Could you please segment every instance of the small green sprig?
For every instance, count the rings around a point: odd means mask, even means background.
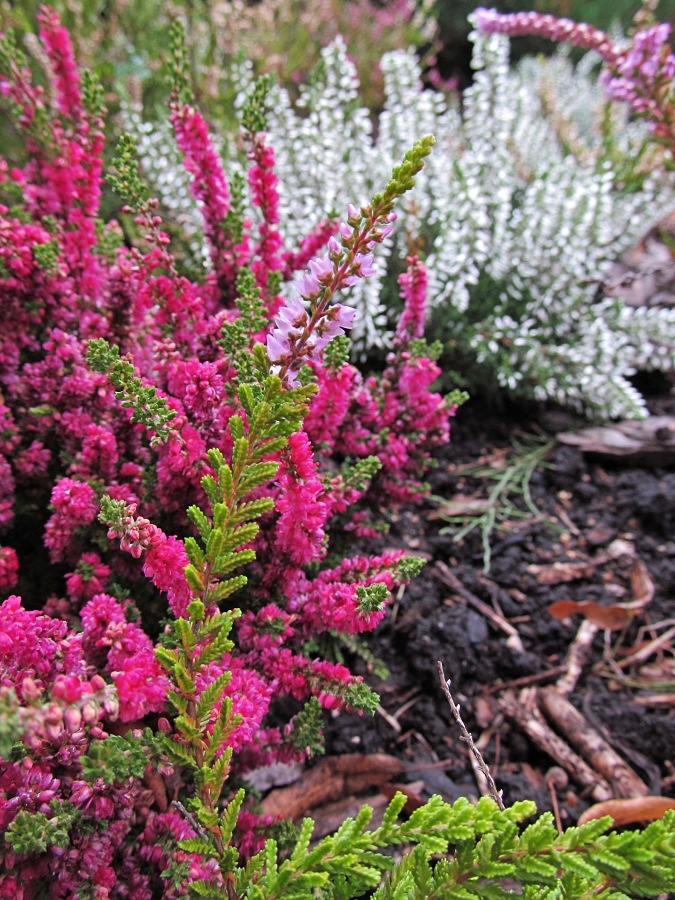
[[[95,120],[100,120],[106,115],[107,111],[104,100],[104,92],[102,84],[96,75],[90,70],[86,69],[82,71],[81,78],[82,99],[84,108],[90,117]]]
[[[230,208],[220,223],[220,227],[232,246],[242,241],[244,233],[246,186],[246,180],[240,172],[235,172],[232,177],[230,185]]]
[[[501,811],[492,799],[485,797],[474,804],[462,797],[451,806],[435,795],[404,822],[398,821],[406,798],[399,792],[390,803],[378,828],[367,831],[373,810],[365,805],[355,818],[345,820],[336,832],[311,845],[313,820],[304,819],[294,849],[281,862],[275,841],[269,840],[263,850],[236,872],[235,895],[253,900],[309,900],[313,897],[349,899],[369,895],[375,900],[427,900],[431,897],[465,900],[519,896],[527,900],[587,900],[591,897],[619,900],[635,897],[655,897],[675,886],[675,812],[670,812],[641,832],[606,833],[612,824],[609,816],[559,833],[548,812],[523,829],[522,823],[536,812],[533,802],[523,800]],[[383,849],[414,846],[397,865]]]
[[[172,687],[167,696],[175,711],[175,737],[166,741],[167,758],[191,772],[197,791],[189,804],[199,830],[197,837],[180,842],[181,849],[217,860],[229,896],[238,854],[231,841],[245,791],[240,790],[223,807],[221,799],[230,769],[232,733],[242,720],[233,710],[232,700],[225,693],[232,674],[226,670],[214,677],[209,667],[234,648],[229,634],[240,610],[214,611],[247,581],[245,574],[233,574],[236,569],[253,561],[256,553],[248,546],[258,533],[257,519],[274,508],[272,497],[250,498],[250,494],[275,476],[279,464],[268,457],[284,448],[290,435],[299,429],[314,386],[284,391],[277,375],[264,375],[264,349],[260,345],[252,351],[260,381],[239,385],[237,395],[243,415],[233,415],[228,422],[234,450],[229,463],[219,449],[211,448],[207,454],[211,472],[200,481],[209,503],[206,511],[192,505],[187,513],[198,534],[185,538],[184,545],[189,561],[184,573],[192,594],[186,617],[178,617],[169,629],[164,645],[155,649],[156,658],[170,676]],[[306,740],[310,740],[316,717],[311,706],[299,723]],[[200,880],[189,885],[196,896],[223,896],[213,887]],[[199,682],[208,684],[200,691],[196,688]],[[252,312],[247,321],[255,321]]]
[[[378,209],[378,215],[382,216],[392,211],[396,200],[415,186],[415,176],[422,170],[425,158],[430,154],[435,141],[434,135],[428,134],[414,143],[411,149],[407,151],[400,165],[394,167],[391,177],[382,194],[377,194],[372,198],[371,209]],[[368,215],[367,209],[362,209],[363,214]]]
[[[155,733],[149,727],[140,732],[128,732],[124,736],[110,735],[100,740],[92,740],[87,753],[80,757],[84,779],[92,784],[99,778],[106,784],[126,781],[129,777],[142,778],[148,765],[154,763],[158,765],[163,758],[166,746],[162,733]]]
[[[246,373],[249,377],[253,374],[249,350],[253,335],[263,329],[267,324],[261,290],[257,285],[253,274],[249,268],[243,266],[237,274],[236,283],[237,297],[235,302],[240,314],[235,320],[224,323],[221,330],[220,346],[239,374],[239,378],[234,381],[241,383]]]
[[[334,371],[338,371],[349,359],[350,347],[350,339],[345,335],[338,335],[324,348],[323,361],[327,368]]]
[[[190,66],[184,28],[179,19],[172,22],[169,33],[170,54],[168,64],[169,77],[172,90],[172,98],[176,100],[181,104],[194,104],[194,94],[190,82]]]
[[[58,273],[58,265],[60,254],[60,246],[57,238],[54,238],[47,242],[33,245],[32,251],[35,261],[40,269],[46,273],[52,275]]]
[[[480,530],[483,553],[483,570],[486,574],[490,570],[492,551],[491,543],[493,531],[506,519],[522,519],[531,514],[539,521],[546,521],[532,499],[530,488],[531,480],[536,469],[548,465],[545,459],[553,447],[553,441],[534,435],[526,435],[513,442],[514,452],[503,468],[480,466],[464,470],[465,475],[492,482],[484,508],[472,515],[448,515],[443,512],[443,498],[433,498],[441,502],[439,517],[451,524],[442,529],[440,533],[452,533],[454,541],[460,541],[475,529]],[[520,497],[527,508],[527,513],[514,504],[514,497]]]
[[[71,840],[70,832],[80,815],[79,811],[71,802],[52,799],[49,804],[51,812],[49,817],[42,812],[31,812],[27,810],[21,810],[9,825],[3,838],[16,854],[37,854],[45,852],[49,846],[67,847]]]
[[[273,81],[271,75],[267,74],[257,79],[252,88],[242,109],[241,116],[242,128],[247,135],[251,136],[267,130],[267,115],[268,97]]]
[[[323,724],[323,709],[317,698],[312,696],[305,704],[300,712],[295,715],[291,721],[290,742],[299,750],[313,756],[325,753],[324,737],[322,732]]]
[[[88,341],[87,362],[94,371],[107,375],[110,382],[116,388],[115,395],[121,402],[122,406],[133,410],[130,421],[139,423],[154,431],[151,441],[152,446],[167,440],[171,433],[170,422],[176,417],[176,412],[169,407],[168,402],[157,394],[157,389],[153,386],[144,384],[136,374],[134,366],[128,359],[120,357],[118,347],[111,345],[103,338]]]
[[[112,162],[119,175],[107,174],[107,181],[129,209],[137,213],[145,212],[150,198],[150,189],[140,176],[137,145],[132,135],[125,133],[119,139],[115,156]]]

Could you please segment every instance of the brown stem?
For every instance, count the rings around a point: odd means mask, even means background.
[[[495,801],[500,810],[505,809],[501,794],[498,790],[489,769],[461,717],[459,708],[455,703],[450,691],[450,681],[445,678],[442,662],[438,660],[437,665],[442,688],[450,707],[452,713],[461,731],[461,738],[467,745],[476,762],[477,767],[485,778],[487,784],[489,796]]]

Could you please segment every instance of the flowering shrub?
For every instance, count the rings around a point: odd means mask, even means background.
[[[348,207],[345,222],[318,222],[299,245],[288,244],[281,231],[274,151],[263,125],[264,84],[254,90],[242,113],[253,219],[226,177],[203,117],[190,98],[180,34],[175,32],[171,120],[204,220],[210,268],[201,281],[182,272],[154,200],[139,173],[132,139],[122,139],[109,181],[124,200],[128,241],[120,242],[120,224],[99,219],[103,151],[101,91],[91,77],[79,77],[67,32],[47,8],[41,14],[41,37],[54,77],[47,90],[34,82],[23,57],[7,35],[0,50],[0,90],[24,138],[28,160],[21,168],[0,163],[0,335],[2,518],[0,645],[0,897],[110,897],[356,897],[377,886],[392,863],[379,847],[418,844],[408,862],[381,887],[380,896],[434,880],[441,895],[460,883],[481,891],[486,878],[529,878],[521,856],[538,835],[537,877],[556,883],[568,849],[572,887],[624,887],[644,875],[643,893],[657,893],[671,885],[665,863],[673,847],[666,822],[626,842],[606,834],[608,820],[558,836],[545,816],[521,838],[515,825],[534,810],[527,801],[503,811],[493,801],[448,805],[435,798],[403,824],[396,822],[405,798],[396,795],[380,828],[367,832],[368,808],[308,853],[312,822],[304,823],[293,853],[279,861],[270,820],[245,807],[245,775],[262,762],[299,760],[320,749],[322,709],[373,711],[378,698],[345,665],[307,653],[317,634],[352,635],[375,627],[395,586],[406,583],[421,566],[397,551],[328,561],[331,537],[341,530],[367,534],[375,509],[415,496],[430,447],[447,439],[452,404],[429,389],[438,371],[421,338],[426,296],[426,269],[412,256],[400,281],[403,309],[385,370],[365,379],[346,359],[346,336],[355,312],[335,295],[375,272],[377,251],[390,235],[395,205],[413,186],[434,141],[429,135],[415,143],[371,202]],[[468,840],[458,866],[429,867],[429,857]],[[297,710],[289,721],[272,713],[273,698],[285,698]],[[279,291],[297,273],[290,299]],[[54,591],[39,608],[45,582]]]
[[[631,118],[631,105],[607,107],[595,73],[599,56],[586,56],[576,73],[566,59],[524,60],[517,70],[508,70],[508,37],[495,31],[530,28],[533,21],[554,21],[531,13],[511,19],[479,12],[474,40],[475,83],[463,94],[462,103],[422,89],[421,71],[414,55],[399,51],[384,56],[385,100],[374,137],[370,115],[360,103],[356,70],[339,40],[324,51],[321,65],[295,102],[286,90],[276,90],[268,121],[280,185],[279,223],[285,233],[299,240],[315,222],[351,200],[366,201],[415,134],[433,132],[438,143],[413,196],[405,200],[377,273],[352,288],[357,315],[352,335],[362,357],[384,352],[392,340],[401,306],[396,285],[403,257],[415,252],[424,262],[428,279],[427,335],[444,340],[443,368],[470,390],[492,390],[495,382],[512,395],[565,404],[598,418],[645,416],[645,402],[628,379],[637,369],[672,371],[675,316],[668,308],[633,308],[601,291],[611,265],[673,208],[672,177],[664,170],[671,153],[664,145],[672,117],[668,89],[672,82],[663,26],[637,34],[632,45],[620,50],[598,31],[582,45],[613,57],[625,74],[600,76],[615,101],[627,101],[653,124]],[[159,127],[152,145],[141,135],[141,153],[164,201],[174,205],[182,184],[164,147]],[[180,203],[180,217],[197,228],[189,204]],[[249,75],[242,69],[239,82],[242,93],[248,91]],[[629,91],[626,80],[632,65],[637,73]],[[227,141],[222,152],[233,155]]]
[[[48,90],[36,83],[10,35],[2,39],[0,89],[24,138],[28,161],[19,168],[0,163],[0,333],[2,520],[1,578],[5,597],[18,585],[25,597],[5,599],[0,620],[0,689],[11,727],[0,763],[0,813],[5,834],[1,888],[33,896],[48,872],[68,895],[88,885],[102,896],[114,888],[122,871],[135,896],[151,896],[162,869],[190,866],[191,878],[222,878],[214,856],[177,855],[163,845],[201,832],[166,807],[143,782],[149,761],[188,767],[184,780],[202,819],[214,816],[234,749],[239,777],[261,761],[300,759],[320,744],[321,708],[374,711],[376,696],[342,664],[305,655],[302,647],[314,635],[368,632],[383,617],[391,589],[410,580],[421,564],[396,552],[326,563],[331,533],[344,529],[367,535],[376,510],[415,496],[431,447],[448,439],[451,404],[429,388],[439,371],[417,338],[425,300],[423,267],[412,258],[402,285],[407,310],[386,372],[366,379],[346,359],[345,334],[355,315],[335,295],[375,272],[374,253],[391,232],[394,202],[411,188],[433,141],[419,141],[371,204],[349,208],[345,223],[319,221],[302,242],[289,244],[280,231],[274,150],[264,129],[264,84],[253,92],[242,114],[252,216],[226,177],[205,120],[188,95],[181,35],[175,34],[171,123],[203,218],[210,268],[201,282],[182,274],[154,200],[140,177],[132,140],[123,138],[109,182],[122,197],[134,246],[122,243],[119,223],[100,221],[103,146],[101,93],[94,80],[77,72],[67,32],[49,9],[41,14],[41,39],[54,75]],[[299,711],[290,723],[264,722],[273,697],[293,697]],[[40,565],[51,571],[52,595],[40,613],[29,609],[39,603]],[[243,613],[229,607],[229,596],[247,585]],[[35,560],[27,532],[42,531],[44,547]],[[285,300],[278,289],[299,271],[295,296]],[[138,729],[170,711],[155,732]],[[212,850],[222,855],[229,840],[220,837]],[[213,780],[202,782],[205,765],[214,765]],[[252,827],[241,845],[255,849]],[[229,573],[246,564],[250,576]],[[141,874],[152,860],[156,875]]]

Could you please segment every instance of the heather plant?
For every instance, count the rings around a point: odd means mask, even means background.
[[[124,202],[124,224],[99,218],[104,147],[102,94],[94,79],[78,73],[67,32],[51,10],[41,12],[41,38],[54,78],[46,87],[37,83],[9,35],[0,50],[0,91],[25,142],[25,165],[0,164],[0,375],[2,391],[0,611],[0,894],[29,899],[40,896],[355,897],[374,887],[384,896],[428,896],[428,888],[480,896],[487,880],[555,885],[563,870],[568,894],[626,888],[638,878],[643,896],[671,887],[667,862],[673,851],[668,819],[641,833],[605,834],[609,821],[558,836],[546,817],[520,833],[518,825],[534,808],[527,802],[502,811],[492,802],[446,804],[436,797],[405,822],[397,821],[405,798],[397,794],[379,828],[368,831],[369,808],[310,849],[312,822],[304,822],[288,854],[278,850],[273,821],[258,814],[246,794],[246,774],[264,762],[302,760],[321,749],[322,709],[371,712],[378,699],[343,663],[309,652],[316,636],[367,633],[382,619],[392,589],[412,579],[421,564],[397,551],[343,557],[334,550],[336,538],[367,534],[390,504],[414,498],[432,445],[447,440],[452,403],[430,389],[438,369],[421,337],[426,296],[426,269],[412,256],[400,280],[403,308],[385,370],[366,379],[347,359],[346,336],[355,312],[337,296],[371,276],[394,225],[394,207],[411,190],[434,143],[430,135],[415,142],[369,202],[348,206],[344,222],[318,221],[299,243],[281,233],[274,148],[264,127],[264,83],[253,90],[241,111],[248,179],[232,189],[191,92],[180,31],[173,34],[171,124],[203,216],[207,266],[202,279],[182,271],[129,136],[121,140],[108,181]],[[394,868],[383,847],[419,845],[383,885],[382,874]],[[279,286],[293,278],[293,293],[285,298]],[[429,868],[437,853],[448,854],[448,862]]]
[[[58,0],[53,6],[71,33],[76,59],[88,62],[109,91],[143,100],[147,111],[163,107],[163,59],[158,50],[165,45],[165,36],[174,18],[180,18],[185,26],[190,76],[201,104],[212,117],[231,127],[235,122],[225,76],[232,63],[245,58],[253,65],[256,75],[271,74],[293,90],[316,64],[321,50],[339,34],[343,34],[366,88],[366,103],[376,109],[382,102],[382,75],[379,62],[386,51],[413,46],[422,57],[431,77],[439,78],[434,65],[439,36],[432,3],[395,0],[383,4],[372,0],[324,1],[313,4],[275,0],[254,4],[208,0],[196,4],[178,0],[169,6],[138,0],[132,5],[121,3],[104,4],[99,0]],[[36,66],[49,66],[32,31],[41,6],[38,0],[27,0],[0,9],[0,29],[14,29]]]
[[[669,57],[654,84],[649,115],[663,106],[658,135],[647,122],[633,119],[616,81],[609,105],[595,76],[598,57],[587,56],[575,70],[568,59],[528,60],[510,71],[507,36],[480,30],[473,34],[475,79],[460,102],[423,89],[420,69],[413,55],[398,51],[384,57],[385,101],[375,132],[366,108],[359,104],[357,74],[340,39],[324,51],[320,69],[301,91],[297,104],[284,89],[274,89],[267,130],[274,145],[281,193],[279,215],[285,231],[299,239],[311,225],[353,197],[364,203],[414,134],[434,132],[437,150],[421,175],[414,195],[405,200],[377,274],[354,287],[354,346],[362,359],[380,355],[391,344],[400,307],[397,285],[402,259],[413,251],[425,264],[428,283],[426,334],[443,341],[443,368],[462,387],[489,393],[495,383],[511,395],[570,406],[596,418],[645,416],[645,402],[629,379],[638,369],[672,371],[675,318],[670,308],[631,308],[619,297],[605,295],[603,288],[613,262],[647,233],[673,205],[672,176],[666,171],[671,150],[662,144],[668,119]],[[158,154],[141,138],[141,152],[163,197],[172,202],[174,180],[171,164],[157,165]],[[244,66],[239,75],[240,92],[247,93],[250,78]],[[630,44],[639,56],[643,31]],[[226,140],[222,152],[234,155]]]

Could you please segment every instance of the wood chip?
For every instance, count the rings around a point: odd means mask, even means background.
[[[609,783],[597,774],[546,722],[537,704],[535,688],[527,688],[518,694],[508,691],[499,696],[499,706],[506,716],[527,734],[530,739],[568,772],[571,778],[585,789],[596,801],[607,800],[614,796]]]
[[[380,785],[401,774],[405,768],[403,762],[397,758],[386,754],[345,754],[338,756],[324,758],[303,774],[302,778],[290,786],[273,790],[263,799],[261,806],[264,814],[294,819],[307,814],[313,808]]]
[[[589,821],[608,815],[612,817],[614,826],[620,826],[633,823],[650,821],[661,818],[667,810],[675,809],[675,799],[657,796],[645,796],[631,799],[617,799],[601,802],[590,807],[579,817],[578,824],[582,825]]]
[[[544,687],[537,689],[537,701],[546,716],[555,727],[583,757],[612,787],[614,796],[623,798],[646,796],[649,792],[648,787],[633,770],[611,746],[586,720],[584,716],[564,697],[555,688]]]

